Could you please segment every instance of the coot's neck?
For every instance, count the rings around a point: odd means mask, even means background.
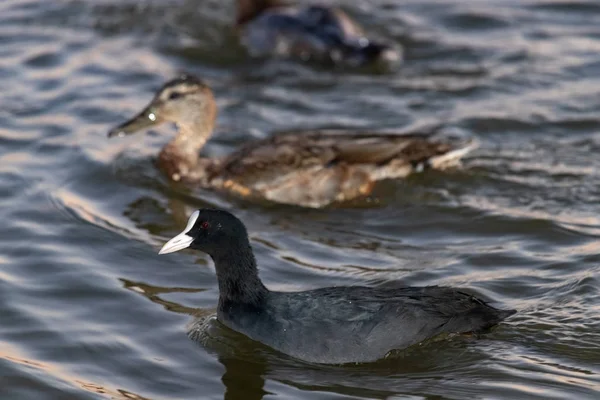
[[[242,306],[254,308],[260,308],[269,291],[260,280],[253,251],[247,238],[239,239],[237,243],[230,243],[227,249],[220,250],[210,255],[214,261],[219,287],[220,296],[219,299],[219,309],[224,309],[233,306]]]

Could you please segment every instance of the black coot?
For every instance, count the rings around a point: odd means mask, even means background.
[[[389,351],[407,347],[443,333],[458,333],[481,332],[495,325],[516,311],[493,308],[480,299],[452,288],[436,287],[373,288],[356,286],[346,287],[330,287],[300,292],[277,292],[268,290],[259,278],[255,259],[244,224],[232,214],[223,210],[201,209],[192,214],[184,231],[166,243],[158,254],[171,253],[188,247],[208,253],[215,263],[220,293],[217,315],[218,320],[230,328],[284,353],[309,362],[334,364],[372,361],[384,358]]]

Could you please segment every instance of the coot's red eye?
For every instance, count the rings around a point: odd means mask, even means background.
[[[201,228],[204,229],[208,229],[210,225],[208,222],[205,221],[201,223]]]

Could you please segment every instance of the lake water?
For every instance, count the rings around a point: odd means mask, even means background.
[[[230,1],[154,0],[3,0],[0,4],[0,290],[0,399],[13,399],[600,399],[600,4],[596,1],[511,0],[469,1],[448,0],[360,1],[345,4],[348,11],[371,31],[405,46],[405,66],[387,74],[331,70],[283,61],[261,62],[248,60],[230,32],[233,8]],[[437,124],[478,137],[482,144],[457,172],[420,174],[402,182],[380,184],[373,196],[343,207],[313,210],[246,202],[214,193],[173,185],[153,166],[153,158],[174,131],[168,126],[122,139],[106,139],[107,130],[144,106],[158,87],[180,70],[203,76],[215,90],[219,105],[218,131],[204,152],[213,156],[224,155],[242,142],[283,130],[332,126],[416,130]],[[211,261],[203,254],[188,252],[159,257],[156,252],[165,241],[181,229],[193,209],[205,206],[228,208],[247,223],[265,284],[284,291],[347,284],[380,284],[399,280],[408,285],[451,285],[468,289],[520,312],[489,334],[478,338],[452,338],[418,346],[379,363],[341,367],[304,364],[271,351],[225,329],[211,319],[219,295]],[[201,345],[186,336],[190,329],[204,332]]]

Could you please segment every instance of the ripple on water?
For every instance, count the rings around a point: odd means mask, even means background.
[[[232,2],[105,0],[98,2],[74,1],[6,0],[0,3],[0,217],[3,222],[0,244],[0,373],[6,378],[0,388],[2,398],[228,398],[260,399],[271,395],[286,398],[467,398],[596,399],[600,386],[599,219],[598,132],[600,128],[597,69],[600,32],[593,18],[600,8],[594,1],[457,2],[453,1],[360,2],[343,6],[371,30],[405,46],[406,63],[400,69],[376,75],[365,71],[332,71],[291,62],[247,60],[230,30]],[[207,77],[219,100],[218,132],[206,150],[208,155],[225,154],[250,137],[268,137],[272,132],[328,126],[409,130],[441,125],[477,136],[482,146],[467,158],[464,170],[420,174],[402,182],[384,182],[368,200],[325,210],[306,210],[269,204],[253,204],[208,191],[169,184],[152,161],[173,130],[168,126],[122,140],[106,140],[106,129],[143,107],[163,81],[183,69]],[[180,229],[193,207],[222,206],[236,213],[247,223],[263,278],[270,287],[284,290],[346,284],[456,285],[520,312],[487,335],[476,338],[452,337],[413,347],[378,363],[353,366],[317,366],[295,361],[225,329],[212,318],[219,292],[209,257],[188,252],[157,258],[160,244]],[[184,337],[188,325],[209,336],[201,345]]]

